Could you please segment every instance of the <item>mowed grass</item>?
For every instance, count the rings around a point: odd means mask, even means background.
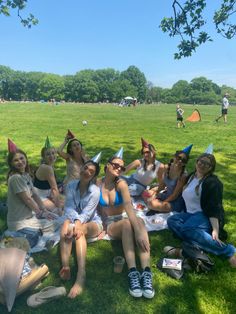
[[[157,158],[163,162],[168,162],[174,152],[192,143],[194,144],[188,166],[188,171],[192,170],[197,156],[203,152],[210,143],[214,143],[214,150],[217,161],[216,173],[224,183],[224,202],[227,221],[226,228],[229,233],[229,242],[236,244],[236,194],[235,190],[236,168],[235,160],[236,154],[236,134],[235,130],[236,112],[236,106],[229,109],[228,124],[224,125],[221,120],[217,125],[214,120],[220,111],[220,106],[183,106],[187,118],[195,108],[200,110],[202,117],[202,121],[197,123],[188,123],[185,129],[176,129],[175,105],[151,105],[123,108],[111,105],[92,105],[64,104],[57,105],[29,103],[25,104],[7,103],[0,105],[0,198],[4,202],[6,198],[6,180],[7,168],[6,161],[8,136],[27,153],[31,164],[37,166],[40,161],[40,151],[47,135],[55,146],[59,146],[63,140],[68,128],[83,142],[89,156],[93,156],[102,150],[102,176],[104,163],[122,146],[124,147],[124,158],[127,164],[140,156],[140,137],[144,137],[148,141],[154,144],[157,150]],[[211,313],[235,313],[236,271],[230,268],[227,261],[213,256],[216,264],[213,271],[207,275],[186,274],[183,280],[178,281],[166,276],[155,268],[155,264],[163,255],[162,250],[165,245],[179,245],[178,240],[174,239],[168,230],[150,233],[151,253],[154,285],[156,292],[154,299],[150,300],[142,299],[134,299],[128,294],[127,275],[127,268],[120,274],[113,274],[112,260],[115,255],[123,255],[120,241],[99,241],[88,246],[87,263],[87,283],[85,292],[74,300],[63,298],[35,309],[27,308],[26,301],[31,292],[28,292],[17,298],[12,313],[88,313]],[[41,253],[34,256],[38,263],[44,262],[49,266],[50,274],[43,282],[41,288],[51,285],[59,286],[64,284],[68,292],[73,282],[63,283],[58,276],[60,265],[59,248],[50,251]],[[59,158],[56,165],[56,170],[58,177],[63,178],[65,171],[65,162]],[[6,214],[2,210],[0,218],[0,231],[6,227]],[[74,281],[76,272],[75,258],[71,258],[72,275]],[[7,313],[6,308],[0,304],[0,313]],[[84,127],[81,120],[88,120],[88,125]]]

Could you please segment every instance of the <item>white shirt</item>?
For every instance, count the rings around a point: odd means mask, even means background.
[[[228,109],[229,105],[229,102],[226,96],[225,98],[224,96],[222,104],[222,109]]]
[[[199,180],[198,178],[194,178],[188,185],[184,190],[182,194],[183,197],[186,205],[187,212],[193,214],[199,212],[203,211],[202,210],[200,203],[200,200],[202,188],[202,184],[200,184],[198,192],[198,194],[197,194],[195,189],[198,184],[199,184]]]

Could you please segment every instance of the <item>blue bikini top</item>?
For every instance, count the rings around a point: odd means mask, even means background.
[[[113,206],[117,206],[123,203],[123,199],[121,194],[117,191],[116,192],[115,201]],[[107,203],[103,198],[102,194],[102,190],[100,188],[100,195],[99,202],[100,206],[107,207],[110,205],[108,204]]]

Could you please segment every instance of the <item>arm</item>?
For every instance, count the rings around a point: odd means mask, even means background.
[[[96,209],[97,205],[99,201],[99,188],[97,188],[94,184],[94,187],[96,187],[93,192],[89,194],[88,198],[86,198],[86,202],[85,206],[82,208],[81,213],[78,213],[77,208],[76,209],[77,204],[75,203],[80,203],[79,197],[75,197],[79,195],[77,194],[76,193],[76,185],[78,181],[71,181],[67,186],[66,192],[65,209],[64,207],[66,217],[73,223],[77,220],[79,220],[82,224],[87,222],[92,216]]]
[[[67,144],[69,140],[70,139],[66,136],[63,142],[59,147],[57,150],[57,152],[59,155],[60,156],[64,159],[67,160],[71,159],[70,158],[69,154],[68,154],[64,152],[63,151],[63,150]]]
[[[223,244],[223,243],[219,238],[219,222],[217,218],[211,217],[209,218],[212,228],[212,236],[213,240],[217,241],[219,244]]]
[[[60,208],[61,207],[59,195],[59,191],[57,185],[54,171],[52,167],[47,165],[44,165],[41,172],[41,175],[48,181],[51,188],[51,197],[53,202],[56,206],[56,207]]]
[[[141,166],[141,164],[140,160],[135,160],[132,162],[127,166],[125,172],[124,170],[124,174],[126,174],[131,170],[136,169]]]
[[[21,193],[17,193],[17,194],[23,203],[31,210],[35,212],[37,217],[41,217],[42,214],[44,209],[45,209],[43,204],[39,197],[35,194],[33,192],[32,198],[31,195],[27,192],[19,192]]]
[[[165,202],[167,202],[174,201],[182,192],[183,188],[186,183],[187,176],[186,175],[182,175],[180,179],[178,180],[175,188],[172,194],[166,199],[165,198]]]

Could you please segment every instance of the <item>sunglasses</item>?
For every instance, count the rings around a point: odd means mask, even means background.
[[[113,169],[124,171],[127,169],[125,167],[117,163],[112,162],[108,162],[112,165]]]
[[[185,164],[187,163],[187,162],[186,158],[182,157],[178,155],[175,155],[175,158]]]
[[[205,167],[211,168],[209,167],[211,167],[211,163],[207,161],[199,159],[199,160],[196,161]]]
[[[145,154],[149,154],[151,152],[149,151],[143,151],[142,154],[144,155]]]

